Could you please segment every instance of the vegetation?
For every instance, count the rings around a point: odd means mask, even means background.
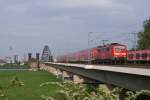
[[[127,97],[124,99],[126,100],[149,100],[150,97],[150,90],[143,90],[139,91],[135,91],[137,92],[129,91],[125,94],[127,94]],[[149,97],[145,97],[145,99],[141,98],[143,99],[140,98],[140,95],[145,95],[149,96]]]
[[[4,64],[6,65],[2,65],[1,64],[0,69],[27,69],[30,68],[26,65],[22,65],[12,64]]]
[[[57,85],[63,89],[56,92],[60,94],[63,95],[65,95],[63,96],[65,97],[60,99],[62,100],[120,100],[119,95],[123,89],[121,88],[116,88],[109,92],[104,90],[105,89],[99,88],[97,88],[97,90],[93,92],[87,92],[86,85],[84,84],[74,84],[70,82],[65,82],[61,83],[57,82],[48,82],[44,83],[40,85],[41,87],[51,85],[55,85],[53,84]],[[131,92],[133,91],[128,91],[126,94],[125,100],[136,100],[139,95],[144,94],[149,95],[150,97],[150,91],[146,90],[141,90],[143,91],[137,91]],[[44,100],[61,100],[56,98],[55,97],[42,95],[41,95],[41,98]],[[137,99],[140,100],[144,100],[142,99]],[[148,99],[143,99],[146,100]]]
[[[138,40],[139,38],[138,43],[138,49],[142,50],[145,49],[150,49],[150,18],[145,21],[144,22],[144,30],[143,31],[138,33]]]
[[[56,79],[56,77],[46,72],[41,71],[37,72],[21,71],[20,72],[16,71],[0,71],[0,100],[119,100],[119,95],[123,89],[121,88],[115,88],[111,91],[106,91],[105,89],[98,87],[100,88],[87,88],[88,85],[84,84],[75,84],[71,82],[61,82],[60,80]],[[141,90],[143,91],[133,91],[135,92],[129,91],[128,92],[127,91],[125,100],[136,100],[137,97],[142,94],[145,94],[150,96],[150,91],[146,90]],[[137,100],[141,100],[143,99],[139,99]],[[18,80],[21,79],[22,81]],[[13,80],[12,78],[13,76]]]
[[[19,87],[24,85],[25,84],[16,77],[14,77],[10,82],[10,84],[5,88],[4,89],[1,85],[0,88],[0,100],[8,100],[7,95],[8,94],[8,90],[12,87],[14,87],[18,86]]]
[[[121,89],[117,88],[111,91],[112,92],[107,92],[102,89],[103,88],[98,88],[95,93],[95,91],[88,92],[87,89],[87,85],[83,84],[74,84],[70,82],[65,82],[61,83],[57,82],[47,82],[40,85],[41,86],[56,84],[63,89],[56,92],[64,95],[64,100],[119,100],[119,93]],[[43,95],[40,97],[44,100],[57,100],[57,99],[50,96],[47,96]]]
[[[9,100],[41,100],[40,95],[43,94],[52,96],[56,96],[56,92],[54,92],[58,90],[61,88],[55,85],[53,85],[45,87],[40,87],[40,84],[48,81],[53,82],[58,82],[61,80],[56,79],[56,77],[46,72],[41,71],[37,72],[21,71],[0,71],[0,84],[1,88],[3,91],[0,92],[3,93],[5,92],[2,92],[6,90],[6,89],[8,90],[6,95],[8,99]],[[10,86],[12,81],[9,81],[13,79],[12,78],[12,77],[18,77],[18,79],[17,78],[13,78],[14,79],[16,80],[20,79],[24,82],[24,86],[20,87],[15,85],[16,86]],[[9,86],[9,89],[6,88]],[[2,94],[2,95],[0,94],[2,96],[4,95]],[[4,100],[6,100],[5,98]]]

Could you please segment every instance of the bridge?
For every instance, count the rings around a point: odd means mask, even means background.
[[[150,69],[136,68],[132,68],[119,66],[115,67],[103,65],[90,65],[78,64],[62,63],[58,63],[46,62],[40,65],[42,70],[46,70],[56,75],[57,75],[58,78],[60,75],[63,79],[67,78],[68,79],[72,79],[75,83],[82,82],[101,83],[108,84],[125,88],[125,89],[134,90],[139,90],[150,89]]]

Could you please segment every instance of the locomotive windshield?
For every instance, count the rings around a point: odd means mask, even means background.
[[[125,52],[126,50],[124,46],[117,46],[114,48],[115,52]]]
[[[126,57],[126,53],[127,55],[126,51],[126,47],[124,46],[114,46],[114,56],[117,57]]]

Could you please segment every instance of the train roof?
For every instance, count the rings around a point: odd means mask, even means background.
[[[126,46],[118,43],[110,43],[112,44],[101,45],[96,47],[103,47],[116,45],[122,46]]]
[[[133,50],[129,50],[128,52],[130,53],[134,53],[134,52],[138,53],[142,52],[142,53],[146,52],[150,52],[150,49],[145,49],[147,50],[135,50],[137,51]]]
[[[75,54],[81,52],[88,52],[88,50],[99,48],[103,47],[112,46],[116,46],[114,45],[119,46],[126,46],[118,43],[112,43],[110,44],[102,45],[90,48],[91,49],[86,49],[74,52],[63,55],[63,56],[67,56]]]

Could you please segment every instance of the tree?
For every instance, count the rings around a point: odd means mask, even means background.
[[[145,49],[150,49],[150,18],[144,21],[144,23],[143,28],[144,26],[144,28],[143,32],[139,32],[138,35],[138,49],[142,50]]]

